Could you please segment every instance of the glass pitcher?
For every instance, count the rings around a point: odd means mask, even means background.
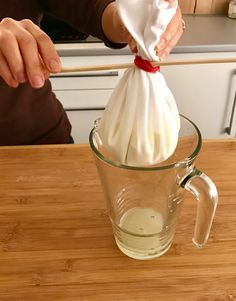
[[[200,131],[194,123],[184,116],[180,116],[181,120],[181,128],[179,134],[178,144],[174,153],[168,160],[154,166],[142,167],[133,167],[120,164],[103,147],[96,130],[100,119],[95,121],[95,128],[91,131],[89,139],[91,148],[94,154],[96,163],[102,186],[107,202],[108,213],[110,218],[116,243],[121,251],[130,257],[137,259],[149,259],[161,256],[168,250],[172,243],[175,231],[177,219],[181,208],[184,190],[192,192],[198,201],[197,214],[193,242],[198,248],[203,247],[207,241],[217,205],[218,195],[215,185],[209,177],[194,166],[194,162],[201,148],[202,141]]]

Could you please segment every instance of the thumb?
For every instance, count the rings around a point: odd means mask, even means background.
[[[138,52],[137,48],[137,44],[135,40],[133,39],[131,35],[129,35],[128,40],[128,44],[130,49],[133,53],[137,53]]]

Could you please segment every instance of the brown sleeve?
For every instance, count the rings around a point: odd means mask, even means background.
[[[112,42],[107,39],[103,32],[102,27],[102,15],[107,5],[116,0],[59,0],[41,0],[40,2],[43,10],[54,15],[59,18],[67,22],[82,32],[87,33],[96,37],[104,41],[107,46],[113,48],[121,48],[125,46],[125,44],[117,44]]]

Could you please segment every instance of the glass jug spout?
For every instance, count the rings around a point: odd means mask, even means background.
[[[194,167],[188,175],[182,180],[181,185],[182,187],[191,192],[195,196],[198,201],[196,220],[193,241],[194,245],[198,248],[202,248],[206,244],[211,228],[215,213],[218,201],[218,193],[215,185],[211,179],[205,174],[200,171]]]

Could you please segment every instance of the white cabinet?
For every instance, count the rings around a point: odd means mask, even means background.
[[[221,64],[212,64],[169,66],[162,67],[161,71],[165,77],[167,83],[175,97],[180,113],[190,118],[199,128],[204,138],[222,138],[235,137],[236,133],[236,111],[234,111],[236,86],[236,64],[232,63],[225,63]],[[113,90],[124,70],[112,70],[114,71],[90,72],[74,74],[62,74],[51,78],[52,86],[54,91],[66,110],[72,125],[72,134],[76,143],[88,143],[89,133],[93,126],[94,120],[100,116]],[[62,57],[63,66],[74,66],[97,65],[132,62],[134,56],[130,55],[109,55],[105,56]],[[203,53],[187,54],[173,54],[169,56],[168,60],[183,59],[189,60],[197,58],[228,57],[236,56],[234,53]]]
[[[66,112],[70,121],[72,125],[72,134],[73,138],[75,141],[75,143],[88,143],[89,135],[90,132],[93,127],[94,123],[94,122],[97,118],[101,117],[102,111],[103,110],[71,110]]]
[[[89,134],[93,126],[95,119],[101,116],[104,109],[115,86],[124,70],[111,70],[113,71],[90,72],[68,74],[60,74],[51,77],[52,88],[56,95],[63,105],[66,111],[72,126],[72,135],[76,143],[88,143]],[[130,62],[131,56],[123,55],[125,56],[92,56],[70,57],[62,57],[62,62],[63,66],[67,67],[95,65],[109,64],[125,62]]]
[[[236,112],[234,111],[236,87],[236,63],[221,63],[219,64],[183,65],[179,66],[166,66],[161,68],[161,71],[165,77],[168,85],[174,94],[180,113],[187,116],[194,121],[201,131],[204,138],[222,138],[235,137],[236,131]],[[185,60],[219,57],[235,57],[235,53],[200,53],[198,54],[174,54],[170,56],[170,59],[187,59]],[[225,130],[229,131],[230,126],[231,128],[230,135]]]

